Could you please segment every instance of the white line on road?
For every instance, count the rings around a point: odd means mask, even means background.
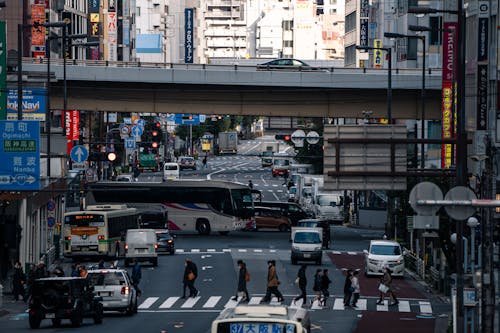
[[[158,307],[161,309],[164,308],[171,308],[173,305],[180,297],[170,297]]]
[[[187,299],[181,307],[182,308],[191,308],[202,298],[199,296],[196,297]]]
[[[138,309],[146,309],[148,308],[160,298],[158,297],[148,297],[143,303],[138,306]]]
[[[211,296],[205,303],[203,306],[203,308],[211,308],[215,307],[221,298],[221,296]]]
[[[409,301],[400,300],[398,306],[399,313],[400,312],[411,312],[410,305]]]
[[[419,302],[420,308],[420,312],[423,313],[432,313],[432,308],[430,302],[420,301]]]

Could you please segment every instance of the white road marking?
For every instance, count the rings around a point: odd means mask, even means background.
[[[187,299],[181,307],[182,308],[191,308],[202,298],[199,296],[192,298],[191,297]]]
[[[164,308],[171,308],[173,305],[180,297],[170,297],[158,307],[161,309]]]
[[[211,296],[205,303],[203,306],[203,308],[211,308],[215,307],[221,298],[221,296]]]
[[[238,249],[238,252],[247,252],[247,249]]]
[[[348,251],[347,254],[352,255],[356,255],[359,253],[356,252]]]
[[[388,301],[386,300],[383,301],[385,302],[381,305],[376,304],[378,305],[376,305],[376,310],[379,311],[386,311],[387,313],[388,309]]]
[[[420,312],[423,313],[432,313],[432,308],[430,302],[424,301],[419,301],[420,308]]]
[[[334,302],[333,310],[344,310],[344,306],[343,299],[337,298],[336,298]]]
[[[183,253],[184,251],[184,249],[176,249],[175,252],[178,253]]]
[[[148,308],[160,298],[158,297],[148,297],[145,301],[138,306],[138,309],[146,309]]]
[[[262,299],[262,297],[251,297],[251,298],[248,304],[251,305],[258,305]]]
[[[411,312],[410,305],[409,301],[400,300],[398,306],[399,313],[400,312]]]
[[[200,249],[191,249],[191,252],[199,253],[200,251]]]
[[[367,299],[358,299],[357,303],[357,307],[354,309],[358,310],[365,311],[367,310]]]
[[[231,252],[231,249],[223,249],[222,252]]]
[[[233,299],[232,301],[232,296],[226,303],[224,306],[224,308],[233,308],[237,306],[239,301],[241,298],[242,297],[238,297],[238,300],[234,301]]]
[[[207,249],[207,252],[216,252],[216,250],[214,249]]]
[[[253,252],[255,252],[260,253],[264,251],[261,249],[254,249]]]

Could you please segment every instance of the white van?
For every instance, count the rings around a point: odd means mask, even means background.
[[[180,171],[179,165],[176,163],[164,163],[163,170],[163,180],[167,181],[165,180],[179,179]]]
[[[322,261],[322,228],[311,228],[294,227],[292,230],[292,240],[291,261],[294,266],[299,261],[315,261],[317,265],[320,265]]]
[[[157,239],[156,234],[154,229],[127,229],[125,248],[126,253],[125,256],[125,266],[127,266],[135,259],[142,262],[145,261],[151,262],[153,266],[157,266],[158,262],[157,246]]]

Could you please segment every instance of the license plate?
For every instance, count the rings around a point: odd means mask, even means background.
[[[46,315],[45,313],[45,318],[50,319],[54,319],[55,317],[55,313],[47,313]]]
[[[310,258],[311,255],[309,254],[304,254],[304,258]]]

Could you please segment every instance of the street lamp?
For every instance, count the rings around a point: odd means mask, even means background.
[[[418,39],[422,41],[423,56],[422,61],[422,76],[421,99],[421,122],[422,120],[421,129],[421,138],[425,140],[425,118],[426,120],[425,111],[425,81],[426,47],[426,40],[425,35],[418,36],[416,35],[409,35],[396,33],[385,32],[383,37],[392,38],[411,38]],[[421,146],[421,168],[424,169],[425,167],[425,145],[422,141]]]
[[[382,50],[387,52],[388,58],[388,79],[387,100],[387,113],[388,123],[392,125],[392,108],[391,110],[392,102],[392,48],[377,47],[363,46],[356,46],[356,49],[361,50],[367,51],[370,50]]]

